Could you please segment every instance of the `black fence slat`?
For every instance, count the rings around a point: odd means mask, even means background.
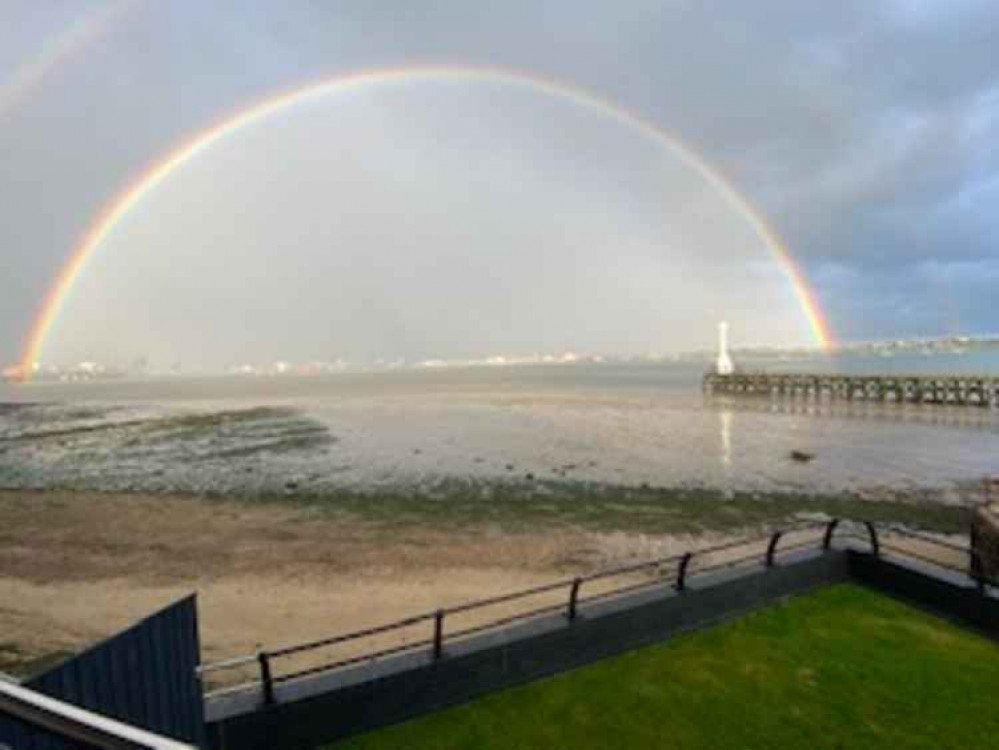
[[[25,747],[29,748],[33,747],[37,747],[41,750],[45,750],[46,743],[51,747],[51,743],[47,743],[42,737],[37,736],[38,734],[25,725],[11,720],[9,723],[11,726],[12,748],[18,748]]]
[[[140,674],[139,665],[139,653],[136,632],[129,631],[124,640],[124,645],[126,658],[125,683],[128,694],[128,704],[131,721],[143,727],[147,726],[147,718],[144,708],[143,695],[144,687],[139,678]]]
[[[78,704],[80,703],[80,693],[78,689],[76,674],[78,667],[78,660],[70,660],[59,673],[60,683],[60,687],[62,694],[68,702]]]
[[[167,623],[165,618],[157,618],[150,622],[149,632],[151,641],[150,648],[155,659],[154,674],[159,675],[167,675],[170,668],[167,652],[163,645],[169,636],[169,632],[174,623]],[[170,685],[169,680],[164,680],[164,685],[157,692],[156,699],[156,731],[168,732],[170,724],[170,714],[171,696],[167,689]]]
[[[100,706],[97,694],[97,689],[96,685],[98,676],[99,666],[99,654],[95,654],[91,660],[90,668],[81,668],[81,665],[77,664],[77,677],[79,681],[81,698],[79,704],[85,708],[99,712]]]
[[[96,706],[102,708],[101,712],[110,715],[114,713],[113,667],[111,650],[105,649],[94,654],[93,671],[96,682]]]
[[[188,620],[187,661],[190,666],[185,665],[184,683],[191,695],[191,699],[184,702],[192,713],[190,718],[192,726],[199,726],[199,732],[203,733],[205,725],[204,698],[200,680],[194,672],[201,662],[200,628],[196,593],[190,596],[190,605],[182,612]]]
[[[6,721],[10,729],[11,748],[30,747],[31,738],[28,728],[22,724],[11,720]],[[5,738],[9,735],[4,735]]]
[[[204,727],[204,706],[201,685],[195,673],[195,669],[200,663],[200,645],[198,627],[196,595],[192,595],[187,601],[188,605],[173,612],[175,620],[170,630],[174,637],[174,650],[168,653],[168,669],[172,670],[174,678],[172,683],[175,687],[172,702],[186,712],[184,719],[190,726]]]
[[[165,718],[161,709],[160,697],[163,691],[155,684],[159,679],[160,670],[158,669],[157,644],[158,629],[155,621],[151,621],[147,626],[139,631],[142,644],[142,678],[144,685],[144,692],[147,696],[146,704],[147,718],[146,727],[157,732],[162,731]]]
[[[0,714],[0,742],[7,745],[12,748],[22,747],[27,745],[27,740],[23,725]]]
[[[112,717],[124,720],[129,714],[128,695],[127,691],[119,687],[127,684],[126,671],[127,657],[120,646],[116,648],[108,648],[107,653],[111,663],[111,672],[112,676],[110,685],[113,691],[112,699],[107,705]]]
[[[189,645],[193,643],[192,611],[188,610],[183,612],[178,612],[176,619],[171,630],[173,636],[168,654],[169,669],[173,675],[170,683],[173,687],[175,703],[190,707],[192,696],[189,692],[196,687],[192,674],[186,674],[184,670],[193,670],[192,661],[188,652]],[[195,658],[194,664],[198,663]]]

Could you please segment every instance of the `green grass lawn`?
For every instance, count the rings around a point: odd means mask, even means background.
[[[337,750],[432,748],[488,750],[492,748],[586,749],[679,748],[927,748],[999,748],[999,645],[893,600],[852,585],[837,585],[724,625],[525,686],[490,695],[472,703],[336,744]]]

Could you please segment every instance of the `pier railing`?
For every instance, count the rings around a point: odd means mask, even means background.
[[[670,589],[680,594],[700,577],[723,570],[776,565],[782,556],[805,550],[823,550],[845,545],[871,554],[912,560],[969,576],[984,596],[988,587],[998,582],[985,579],[978,552],[970,546],[896,526],[835,519],[825,522],[799,524],[761,535],[558,581],[520,591],[433,610],[384,624],[282,648],[262,650],[250,655],[202,665],[198,672],[207,685],[219,673],[233,671],[242,677],[236,684],[205,691],[210,697],[258,687],[265,703],[275,703],[275,687],[298,679],[333,672],[403,654],[422,654],[433,661],[446,657],[448,647],[474,635],[499,631],[516,623],[559,614],[571,622],[591,605],[638,592]]]
[[[748,394],[809,398],[967,406],[992,407],[999,406],[999,377],[982,375],[935,376],[923,375],[853,375],[810,373],[760,373],[740,372],[725,374],[709,372],[703,377],[704,391],[715,393]]]

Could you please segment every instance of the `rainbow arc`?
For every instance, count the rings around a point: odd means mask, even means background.
[[[580,107],[592,110],[637,131],[680,159],[709,183],[732,209],[738,211],[764,243],[783,270],[817,345],[827,349],[833,340],[829,327],[803,273],[775,231],[732,184],[690,147],[643,116],[582,88],[546,78],[502,68],[479,67],[421,66],[373,70],[328,78],[276,94],[223,118],[211,126],[195,134],[142,171],[96,215],[73,250],[45,298],[28,336],[20,361],[21,372],[30,375],[75,283],[89,260],[132,210],[186,164],[208,152],[214,145],[246,128],[257,125],[282,112],[316,99],[372,87],[447,80],[493,83],[524,88],[564,99]]]

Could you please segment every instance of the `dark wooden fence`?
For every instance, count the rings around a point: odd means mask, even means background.
[[[192,594],[79,655],[28,681],[24,687],[58,700],[155,733],[200,746],[204,737],[204,704],[196,671],[200,660],[196,599]],[[37,729],[27,732],[22,722],[0,721],[0,743],[5,742],[12,747],[39,748],[87,747],[76,742],[45,738],[53,735]],[[37,736],[33,744],[25,744],[30,736]]]

